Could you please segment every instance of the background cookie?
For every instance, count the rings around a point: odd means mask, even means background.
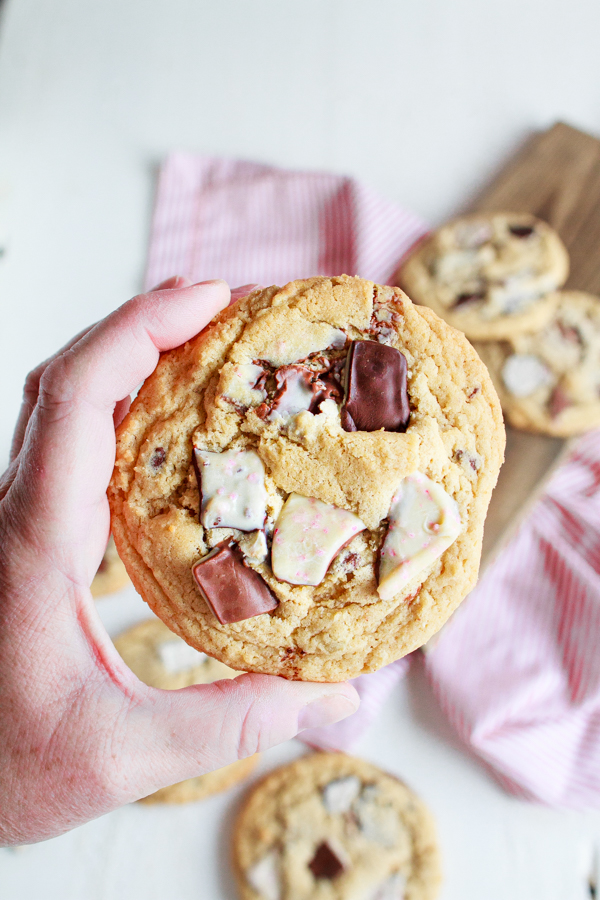
[[[222,679],[235,677],[239,673],[195,650],[175,635],[160,620],[152,619],[138,624],[115,639],[115,647],[127,665],[140,680],[152,687],[170,690],[177,689],[195,684],[207,684]],[[184,803],[201,799],[224,790],[245,778],[254,768],[258,760],[256,755],[233,763],[218,770],[163,788],[146,798],[142,802]]]
[[[399,289],[377,286],[363,279],[344,277],[310,279],[258,291],[221,313],[194,341],[163,356],[155,372],[144,385],[120,429],[115,470],[109,493],[115,538],[137,589],[161,618],[190,643],[237,668],[308,680],[339,681],[376,669],[420,646],[440,627],[476,582],[485,513],[503,456],[504,436],[500,407],[487,372],[469,342],[426,308],[414,306]],[[414,529],[402,521],[405,511],[417,522]],[[348,369],[344,396],[343,367]]]
[[[339,753],[315,753],[270,773],[251,791],[237,819],[233,842],[234,865],[241,900],[354,900],[361,897],[367,900],[431,900],[439,893],[440,869],[433,819],[423,804],[402,782],[365,761]]]
[[[542,327],[551,317],[557,301],[554,292],[565,283],[569,268],[568,254],[560,238],[549,225],[529,214],[517,213],[475,213],[452,221],[428,236],[402,265],[397,275],[397,281],[415,302],[429,306],[440,316],[474,340],[505,339],[519,333],[534,331]]]
[[[100,565],[91,585],[91,592],[93,597],[97,598],[120,590],[127,586],[130,582],[126,569],[118,554],[112,535],[108,542],[107,547]]]
[[[600,298],[583,292],[559,292],[559,304],[552,320],[539,333],[515,336],[512,340],[496,344],[482,344],[478,348],[492,376],[508,420],[516,427],[560,437],[569,437],[600,426]]]

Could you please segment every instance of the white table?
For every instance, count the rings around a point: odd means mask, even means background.
[[[560,119],[600,133],[600,7],[596,0],[507,0],[501,5],[472,0],[218,0],[7,0],[0,29],[0,240],[6,251],[0,262],[2,313],[0,463],[5,464],[25,373],[83,326],[105,314],[140,288],[157,165],[168,149],[179,148],[250,158],[293,167],[331,169],[359,176],[393,199],[436,221],[462,204],[530,132]],[[437,816],[445,862],[444,900],[584,900],[594,849],[600,849],[600,814],[559,813],[510,799],[458,743],[437,706],[420,667],[416,665],[356,752],[401,775],[423,795]],[[46,844],[0,852],[0,897],[4,900],[216,900],[235,895],[227,869],[227,833],[239,791],[184,808],[130,806]],[[98,604],[111,634],[148,614],[132,589]],[[264,768],[302,752],[294,741],[265,755]]]

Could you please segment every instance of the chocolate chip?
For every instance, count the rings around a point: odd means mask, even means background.
[[[341,415],[342,426],[346,432],[365,431],[370,432],[382,429],[393,432],[405,432],[409,420],[410,410],[407,389],[407,365],[405,357],[395,348],[373,341],[353,341],[348,355],[347,368],[347,392]]]
[[[280,658],[282,662],[285,662],[295,658],[300,658],[306,655],[306,651],[305,651],[300,648],[290,647],[286,647],[282,652]]]
[[[480,461],[467,451],[458,448],[454,453],[454,458],[460,465],[467,466],[467,465],[475,472],[477,472],[480,466]]]
[[[344,863],[335,853],[327,842],[322,842],[317,848],[313,857],[308,866],[316,879],[325,879],[332,880],[338,876],[345,868]]]
[[[150,465],[152,469],[156,472],[164,463],[166,459],[166,453],[163,447],[157,447],[154,451],[150,460]]]
[[[480,386],[475,386],[471,391],[467,393],[467,399],[470,400],[480,391]]]
[[[213,613],[222,625],[240,621],[272,611],[278,606],[278,601],[260,574],[244,564],[244,557],[237,543],[231,539],[227,539],[220,543],[206,556],[193,566],[192,571],[201,592]]]
[[[535,230],[533,226],[517,225],[510,225],[509,230],[511,234],[518,238],[526,238],[532,235]]]
[[[468,304],[482,301],[485,297],[485,293],[479,292],[473,292],[469,293],[462,293],[458,295],[453,305],[454,308]]]

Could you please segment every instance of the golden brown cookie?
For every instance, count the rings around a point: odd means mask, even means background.
[[[234,866],[241,900],[433,900],[438,894],[440,883],[440,862],[433,819],[423,803],[404,783],[367,762],[341,753],[314,753],[272,772],[251,790],[237,819],[233,840]]]
[[[131,628],[115,639],[115,647],[127,665],[140,680],[152,687],[168,690],[173,690],[197,684],[207,684],[218,680],[234,678],[240,673],[195,650],[175,635],[159,619],[150,619]],[[239,760],[215,771],[161,789],[146,798],[143,802],[184,803],[199,800],[227,789],[247,777],[257,764],[258,755]]]
[[[472,340],[503,339],[542,328],[553,314],[557,299],[555,292],[566,280],[569,268],[568,254],[558,235],[548,224],[525,213],[476,213],[449,222],[418,244],[413,254],[401,265],[396,280],[415,302],[428,306]]]
[[[187,642],[236,668],[303,680],[339,681],[375,670],[422,645],[442,625],[476,582],[485,514],[504,453],[504,432],[500,408],[486,369],[467,340],[426,308],[415,306],[399,289],[379,286],[363,279],[342,277],[310,279],[257,291],[220,314],[196,339],[164,356],[141,390],[119,432],[116,465],[109,493],[115,538],[136,587],[157,614]]]
[[[539,333],[516,336],[508,342],[483,344],[478,348],[489,369],[508,420],[515,427],[561,437],[570,437],[600,426],[600,298],[583,292],[567,291],[558,293],[559,304],[552,320]]]
[[[119,591],[126,587],[130,582],[126,569],[117,552],[112,535],[108,543],[101,563],[91,585],[91,592],[93,597],[96,598]]]

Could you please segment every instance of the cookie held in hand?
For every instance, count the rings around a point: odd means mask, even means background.
[[[438,894],[440,883],[440,863],[433,819],[421,800],[401,781],[365,761],[340,753],[313,753],[270,773],[251,790],[237,819],[233,841],[233,859],[241,900],[281,900],[285,897],[385,900],[400,900],[405,897],[415,900],[433,900]]]
[[[163,355],[155,372],[145,383],[119,430],[116,465],[109,492],[115,539],[137,589],[166,624],[189,643],[235,668],[303,680],[339,681],[375,670],[417,648],[438,630],[476,582],[485,514],[503,457],[504,434],[499,404],[485,367],[465,338],[427,309],[415,306],[398,288],[382,287],[361,278],[314,278],[256,291],[221,313],[194,341]]]

